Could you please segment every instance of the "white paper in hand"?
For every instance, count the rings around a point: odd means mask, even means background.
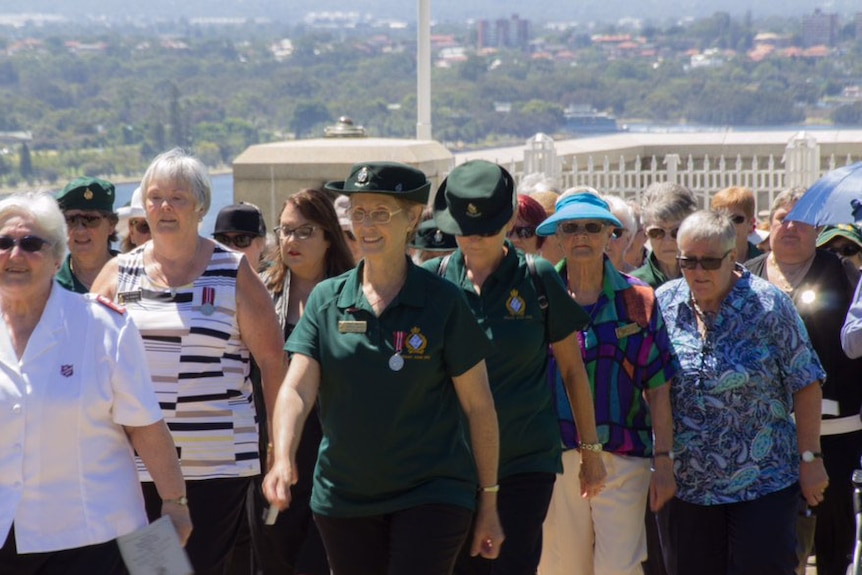
[[[120,537],[117,540],[122,557],[131,575],[192,575],[193,571],[187,555],[181,545],[174,527],[169,517],[163,516],[147,526],[136,531]]]

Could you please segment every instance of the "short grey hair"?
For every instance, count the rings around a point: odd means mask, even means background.
[[[189,187],[195,197],[197,210],[201,215],[205,215],[210,208],[212,195],[210,178],[206,166],[198,159],[178,147],[157,156],[146,170],[141,182],[142,193],[145,200],[147,188],[154,179],[164,179]]]
[[[557,200],[558,204],[562,199],[578,194],[585,193],[591,194],[601,199],[604,199],[602,195],[595,188],[588,186],[576,186],[567,189],[562,192]]]
[[[692,192],[686,187],[680,184],[668,182],[657,182],[652,184],[645,190],[642,202],[642,211],[641,218],[645,226],[681,221],[698,209],[696,200]]]
[[[46,192],[18,192],[5,197],[0,202],[0,226],[14,216],[32,218],[39,231],[45,240],[51,243],[52,254],[58,263],[65,258],[67,251],[67,227],[64,216],[54,196]]]
[[[782,191],[777,195],[775,197],[770,207],[769,218],[770,224],[774,215],[778,210],[794,204],[806,193],[807,188],[800,186],[794,186]]]
[[[618,196],[606,194],[601,197],[606,201],[612,214],[617,217],[623,225],[623,229],[629,232],[628,238],[624,250],[628,250],[631,245],[638,230],[638,223],[633,209],[627,202]]]
[[[726,211],[699,210],[687,217],[680,226],[677,236],[678,246],[685,241],[701,241],[720,244],[723,250],[733,250],[736,246],[736,227]]]

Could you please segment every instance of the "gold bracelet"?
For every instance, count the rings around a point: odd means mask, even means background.
[[[603,447],[602,443],[592,443],[580,442],[578,446],[579,449],[598,453],[603,451]]]
[[[500,485],[498,484],[479,488],[479,491],[485,493],[496,493],[500,491]]]
[[[162,502],[165,503],[175,504],[184,507],[188,506],[188,497],[184,495],[174,499],[163,499]]]

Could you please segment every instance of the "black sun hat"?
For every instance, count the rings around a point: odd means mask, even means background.
[[[409,165],[393,162],[370,162],[356,164],[352,166],[349,177],[343,181],[333,181],[325,184],[325,189],[341,194],[349,195],[355,193],[379,193],[414,202],[425,204],[428,200],[431,184],[423,172]]]
[[[514,214],[515,206],[514,180],[507,170],[496,164],[482,160],[473,160],[455,167],[437,191],[434,202],[434,218],[437,225],[443,232],[458,236],[466,236],[492,233],[500,230],[507,224]]]
[[[438,229],[434,220],[426,220],[419,225],[412,241],[410,242],[409,247],[425,251],[434,252],[454,251],[458,247],[454,236]]]

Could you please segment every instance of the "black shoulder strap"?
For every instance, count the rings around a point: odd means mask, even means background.
[[[549,306],[549,301],[546,293],[544,284],[536,269],[535,258],[532,254],[525,254],[526,263],[532,280],[537,293],[539,305],[542,311],[545,312]]]
[[[450,260],[452,254],[448,254],[442,258],[439,263],[437,271],[437,276],[444,277],[446,273]]]

